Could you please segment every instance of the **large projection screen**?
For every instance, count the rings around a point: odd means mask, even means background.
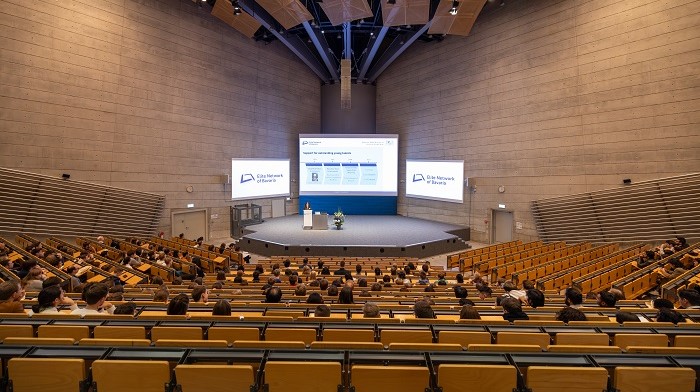
[[[406,160],[406,196],[410,197],[451,202],[459,203],[463,203],[464,183],[464,161],[436,160]]]
[[[290,195],[290,160],[286,159],[237,159],[233,158],[231,162],[231,180],[232,200],[250,199],[282,196],[286,197]]]
[[[299,140],[300,156],[299,193],[306,196],[315,195],[384,196],[398,196],[398,135],[365,134],[361,135],[333,135],[301,134]]]

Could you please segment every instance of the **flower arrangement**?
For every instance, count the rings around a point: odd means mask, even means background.
[[[338,209],[333,215],[333,220],[335,225],[337,229],[340,229],[344,222],[345,215],[344,214],[340,208],[338,208]]]

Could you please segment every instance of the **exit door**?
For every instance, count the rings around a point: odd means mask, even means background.
[[[174,211],[171,213],[172,231],[172,236],[174,237],[184,233],[184,238],[193,240],[202,237],[206,240],[208,239],[208,230],[207,209],[199,209],[197,210],[188,210]]]
[[[492,210],[492,243],[500,243],[512,241],[514,220],[512,211]]]

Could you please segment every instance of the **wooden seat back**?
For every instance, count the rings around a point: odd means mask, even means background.
[[[547,347],[550,343],[550,335],[546,333],[532,333],[510,332],[499,332],[496,336],[496,344],[529,344],[538,345],[543,349]]]
[[[572,333],[564,332],[555,334],[555,345],[585,345],[602,346],[609,345],[609,335],[602,333]]]
[[[491,334],[487,332],[453,331],[439,331],[438,338],[439,343],[456,343],[461,345],[462,347],[467,348],[471,344],[491,344]]]
[[[373,329],[325,329],[323,333],[323,341],[338,341],[361,342],[375,342],[375,333]]]
[[[199,327],[168,327],[156,326],[151,329],[151,340],[155,342],[161,339],[172,339],[179,340],[177,339],[192,340],[201,340],[203,337],[202,329]]]
[[[429,330],[401,330],[399,329],[395,330],[382,330],[381,333],[380,340],[386,347],[391,343],[432,343],[432,332]]]
[[[616,333],[613,338],[613,345],[626,349],[629,346],[645,346],[668,347],[668,336],[664,334],[626,334]]]
[[[390,392],[424,392],[426,388],[430,388],[430,376],[428,367],[412,366],[385,366],[353,365],[351,369],[351,387],[355,387],[355,392],[371,392],[375,391]]]
[[[93,380],[99,392],[118,392],[130,390],[142,392],[162,392],[166,390],[165,386],[170,383],[171,376],[168,361],[117,360],[95,360],[92,365],[92,372]]]
[[[89,326],[75,326],[53,325],[40,325],[38,328],[38,337],[43,338],[71,338],[78,342],[81,339],[90,337]]]
[[[265,340],[282,341],[303,341],[307,345],[316,340],[316,330],[301,327],[299,328],[273,328],[275,327],[265,329]]]
[[[151,341],[147,339],[122,339],[100,338],[84,338],[77,343],[81,346],[103,346],[107,347],[118,346],[140,346],[138,347],[150,346]]]
[[[352,341],[348,342],[342,341],[316,341],[311,343],[310,348],[313,349],[324,349],[347,350],[382,350],[385,348],[381,342],[360,342]]]
[[[317,391],[337,391],[339,385],[342,385],[341,363],[335,362],[304,362],[282,361],[268,361],[265,367],[264,376],[264,382],[268,388],[268,392],[294,392]],[[311,376],[299,380],[299,374],[307,374]]]
[[[146,339],[146,334],[145,327],[141,326],[95,326],[93,333],[94,338],[107,339]]]
[[[86,378],[86,369],[84,359],[62,358],[11,358],[8,363],[8,375],[9,379],[12,383],[13,390],[17,392],[44,392],[48,391],[63,392],[73,392],[81,390],[80,385]]]
[[[561,391],[564,387],[567,391],[574,392],[601,392],[607,390],[608,378],[607,369],[601,368],[571,367],[541,366],[530,366],[527,370],[527,386],[533,392],[550,392]]]
[[[175,372],[177,383],[182,392],[196,392],[205,389],[210,392],[247,391],[251,390],[251,386],[255,384],[254,372],[252,366],[248,365],[202,365],[202,364],[190,365],[182,364],[175,367]]]
[[[471,365],[449,364],[441,364],[438,368],[438,386],[441,387],[443,392],[459,392],[464,391],[466,386],[478,386],[479,392],[511,392],[517,389],[517,376],[515,367],[511,365]]]
[[[212,327],[208,329],[208,340],[224,340],[231,344],[236,340],[243,340],[252,341],[259,340],[260,332],[258,328],[222,327]]]
[[[20,337],[29,338],[34,337],[34,333],[32,325],[11,325],[0,325],[0,341],[2,341],[8,337]]]
[[[696,375],[694,370],[690,368],[648,367],[630,367],[620,366],[615,368],[614,375],[614,387],[617,392],[636,392],[643,391],[666,392],[689,392],[695,390]]]

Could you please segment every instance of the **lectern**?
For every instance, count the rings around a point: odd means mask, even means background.
[[[304,211],[303,209],[303,229],[312,229],[313,223],[313,211],[309,209],[305,209]]]

